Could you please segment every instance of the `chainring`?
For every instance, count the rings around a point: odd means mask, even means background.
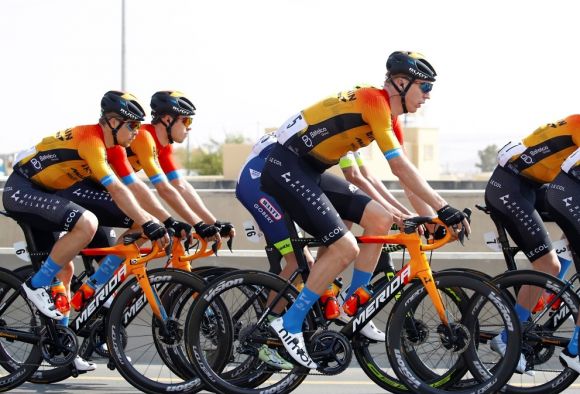
[[[346,336],[338,332],[327,330],[315,334],[311,337],[308,346],[308,350],[311,357],[318,365],[318,371],[326,375],[335,375],[340,373],[348,368],[352,359],[353,352],[351,343]]]
[[[59,324],[55,324],[54,328],[58,337],[60,344],[56,344],[48,335],[46,328],[41,332],[39,344],[44,360],[53,366],[57,366],[58,367],[68,365],[72,362],[77,355],[79,349],[77,337],[73,330],[68,327]]]

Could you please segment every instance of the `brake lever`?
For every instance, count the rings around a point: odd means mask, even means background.
[[[233,237],[230,237],[226,243],[228,247],[229,251],[233,253],[232,247],[233,245]]]
[[[211,247],[212,250],[216,257],[218,254],[218,244],[215,242],[214,242]]]
[[[458,239],[462,246],[464,246],[465,233],[465,229],[463,227],[458,233]]]

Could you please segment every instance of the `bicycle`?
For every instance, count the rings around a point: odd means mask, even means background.
[[[131,348],[132,340],[142,335],[152,336],[147,348],[159,343],[175,345],[183,335],[176,309],[168,308],[161,301],[166,293],[179,294],[191,304],[194,300],[193,294],[199,293],[205,284],[201,279],[190,273],[173,269],[157,269],[146,271],[146,264],[162,254],[155,243],[149,254],[143,256],[135,242],[141,235],[137,234],[125,237],[124,243],[113,247],[85,250],[84,254],[98,255],[115,254],[125,257],[125,261],[110,280],[97,292],[92,300],[71,322],[70,327],[65,327],[46,317],[37,313],[20,291],[21,280],[13,274],[5,270],[0,270],[1,305],[0,310],[0,354],[0,363],[7,373],[0,378],[0,391],[14,388],[29,378],[43,360],[54,366],[66,367],[79,352],[76,334],[89,334],[94,341],[96,332],[105,333],[101,338],[107,338],[107,344],[112,362],[119,371],[132,385],[145,392],[158,392],[162,390],[182,390],[185,384],[183,379],[174,376],[171,370],[160,373],[165,368],[163,363],[156,364],[157,375],[152,380],[146,375],[146,371],[151,372],[153,363],[149,363],[143,371],[138,370],[139,358],[153,356],[142,347],[143,342]],[[117,293],[110,308],[111,314],[99,315],[105,301],[115,292]],[[200,390],[202,386],[199,379],[192,377],[187,382],[187,388]],[[129,358],[127,353],[137,350],[141,353]],[[143,331],[140,323],[145,321],[148,333]],[[220,311],[221,306],[215,305],[213,310]],[[125,281],[130,274],[136,277]]]
[[[360,346],[355,335],[394,298],[400,298],[391,314],[387,337],[389,361],[399,379],[412,391],[440,393],[469,371],[481,383],[459,391],[464,393],[489,392],[499,389],[510,377],[519,357],[519,323],[508,302],[497,289],[474,273],[443,272],[433,275],[423,251],[439,248],[452,239],[449,231],[443,239],[430,244],[422,244],[420,237],[416,232],[418,226],[428,222],[442,224],[438,219],[418,217],[406,221],[404,232],[394,235],[357,237],[360,243],[385,243],[404,244],[410,253],[411,261],[391,280],[387,281],[377,288],[371,298],[339,332],[327,329],[330,323],[324,319],[320,304],[316,304],[307,318],[303,329],[311,357],[319,366],[319,373],[334,374],[344,371],[349,365],[354,347]],[[218,392],[254,393],[259,392],[288,392],[294,390],[311,371],[300,366],[287,373],[273,370],[273,374],[285,376],[276,382],[270,380],[258,388],[239,387],[227,374],[234,365],[221,369],[211,367],[203,348],[211,339],[205,337],[200,320],[211,302],[218,299],[226,305],[232,319],[225,338],[230,338],[230,352],[237,352],[240,358],[256,359],[256,348],[264,344],[274,347],[283,355],[284,351],[280,340],[268,330],[267,317],[279,301],[291,305],[298,292],[291,284],[299,274],[305,281],[309,267],[299,258],[299,269],[287,281],[269,273],[250,270],[232,272],[221,277],[206,287],[191,311],[186,323],[186,348],[196,372],[207,385]],[[477,354],[477,343],[470,334],[484,326],[477,318],[483,311],[494,310],[511,338],[505,356],[497,362],[498,368],[491,370],[483,367]],[[440,351],[449,359],[442,371],[421,369],[417,370],[415,346],[420,346],[431,329],[438,334]],[[255,294],[263,297],[273,291],[279,294],[266,307],[262,314],[250,316],[245,320],[240,319],[247,310],[246,303],[237,303],[240,286],[253,287]],[[433,329],[418,318],[421,310],[418,306],[423,299],[431,300],[430,311],[435,306],[438,323]],[[467,305],[460,307],[447,297],[442,301],[443,289],[462,289],[461,300],[468,300]],[[301,250],[296,238],[291,238],[295,250]],[[415,278],[420,278],[407,289],[401,293],[402,289]]]

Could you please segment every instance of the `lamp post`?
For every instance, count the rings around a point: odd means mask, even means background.
[[[122,7],[121,16],[121,90],[125,92],[125,0],[122,0],[121,3]]]

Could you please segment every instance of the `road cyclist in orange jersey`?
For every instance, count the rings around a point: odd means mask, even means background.
[[[165,229],[154,217],[141,208],[131,193],[114,174],[106,159],[106,149],[115,145],[129,145],[134,138],[145,115],[143,108],[134,96],[126,92],[108,91],[101,100],[101,115],[98,124],[72,127],[45,138],[38,144],[17,154],[13,172],[6,181],[3,196],[3,206],[11,216],[29,223],[39,231],[59,232],[66,231],[65,235],[56,241],[40,270],[22,285],[22,290],[40,313],[50,318],[66,322],[68,318],[55,307],[52,297],[47,289],[62,269],[60,278],[68,287],[73,273],[72,260],[92,239],[99,225],[140,229],[151,241],[157,241],[162,248],[170,241]],[[96,366],[78,357],[73,361],[78,370],[94,370]],[[79,185],[94,198],[84,200],[82,205],[77,202],[83,192],[74,189]]]
[[[326,98],[290,117],[276,132],[277,143],[268,156],[261,178],[262,189],[273,197],[305,231],[320,239],[328,249],[314,266],[304,288],[296,301],[284,315],[270,323],[294,359],[306,368],[316,368],[304,345],[302,326],[305,316],[332,280],[354,260],[355,266],[351,286],[352,295],[369,283],[381,250],[381,245],[357,245],[355,238],[345,227],[342,218],[360,224],[364,230],[363,235],[386,234],[396,218],[366,195],[354,195],[348,186],[348,182],[336,178],[334,185],[342,185],[341,189],[334,188],[332,196],[327,194],[321,175],[349,151],[354,151],[376,140],[395,175],[418,197],[438,213],[438,217],[447,225],[464,228],[469,234],[469,225],[463,213],[452,207],[432,189],[405,155],[393,132],[393,124],[399,115],[416,112],[429,98],[436,75],[435,69],[420,53],[396,51],[388,57],[386,78],[383,88],[359,87]]]
[[[578,155],[577,150],[580,145],[580,115],[571,115],[559,121],[543,125],[521,140],[510,142],[500,149],[498,156],[498,165],[493,172],[485,190],[486,207],[504,223],[507,232],[533,265],[533,269],[563,278],[571,262],[565,261],[560,262],[539,211],[544,209],[555,214],[556,221],[568,239],[572,249],[576,249],[578,244],[579,215],[578,206],[578,192],[577,163]],[[541,295],[536,288],[522,286],[515,308],[521,321],[526,322]],[[580,363],[578,359],[578,335],[580,331],[579,321],[567,349],[560,355],[561,361],[580,372]],[[490,342],[491,349],[502,355],[505,348],[505,338],[499,335]],[[526,361],[523,353],[516,371],[523,373],[526,368]],[[568,209],[571,216],[567,218],[565,213]],[[559,202],[557,196],[562,195],[563,199]],[[534,371],[527,371],[529,375]]]

